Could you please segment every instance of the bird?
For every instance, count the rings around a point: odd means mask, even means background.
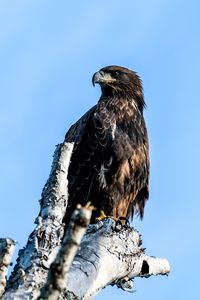
[[[149,146],[147,130],[143,114],[144,109],[146,106],[143,93],[142,83],[139,76],[136,72],[124,67],[112,65],[101,69],[93,75],[92,80],[93,85],[99,84],[101,89],[101,95],[98,102],[90,109],[74,124],[71,127],[65,136],[65,142],[73,143],[74,146],[69,166],[67,178],[68,180],[68,204],[64,219],[64,223],[68,224],[72,213],[78,204],[85,205],[90,202],[94,208],[91,219],[91,223],[108,216],[116,220],[120,218],[133,219],[133,215],[139,215],[143,219],[145,203],[149,197]]]

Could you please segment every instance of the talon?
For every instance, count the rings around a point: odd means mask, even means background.
[[[109,215],[106,215],[103,210],[100,210],[100,212],[99,217],[96,217],[97,222],[98,221],[102,221],[109,218],[113,219],[115,222],[119,221],[119,218],[114,217]]]
[[[103,210],[100,210],[100,212],[99,217],[96,217],[97,222],[98,221],[102,221],[109,218],[113,219],[116,223],[116,226],[117,230],[122,230],[120,229],[124,226],[128,226],[130,225],[129,220],[125,217],[116,217],[108,215],[105,214]]]
[[[125,217],[121,216],[121,217],[116,218],[112,218],[116,221],[116,225],[115,227],[116,231],[120,231],[123,227],[126,228],[130,226],[129,220]]]
[[[108,216],[106,216],[103,210],[100,210],[100,214],[99,217],[96,218],[97,221],[101,221],[108,218]]]
[[[125,226],[127,227],[131,225],[130,224],[129,220],[125,217],[119,217],[119,220],[125,221],[124,223],[124,227]]]

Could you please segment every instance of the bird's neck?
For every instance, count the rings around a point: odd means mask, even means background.
[[[132,86],[124,86],[124,88],[121,88],[117,86],[112,86],[112,87],[107,85],[105,86],[101,85],[102,94],[99,101],[105,101],[108,103],[112,102],[116,104],[120,103],[119,102],[123,103],[123,101],[128,102],[130,106],[132,105],[140,111],[140,113],[143,113],[143,110],[146,106],[142,89],[142,87],[138,85]]]
[[[102,94],[99,100],[99,103],[104,103],[108,109],[116,110],[118,109],[123,110],[127,110],[132,111],[132,114],[139,112],[139,113],[143,114],[143,110],[145,106],[144,97],[143,99],[143,94],[139,95],[126,95],[126,96],[118,94],[112,95],[108,95]]]

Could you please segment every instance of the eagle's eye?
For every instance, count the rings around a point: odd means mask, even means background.
[[[120,72],[118,71],[113,71],[112,75],[115,79],[116,78],[120,75]]]

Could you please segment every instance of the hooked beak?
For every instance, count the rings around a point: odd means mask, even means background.
[[[95,73],[92,78],[92,83],[94,87],[96,83],[102,84],[100,83],[106,83],[115,81],[115,79],[113,79],[109,73],[105,73],[104,71],[99,71]]]

